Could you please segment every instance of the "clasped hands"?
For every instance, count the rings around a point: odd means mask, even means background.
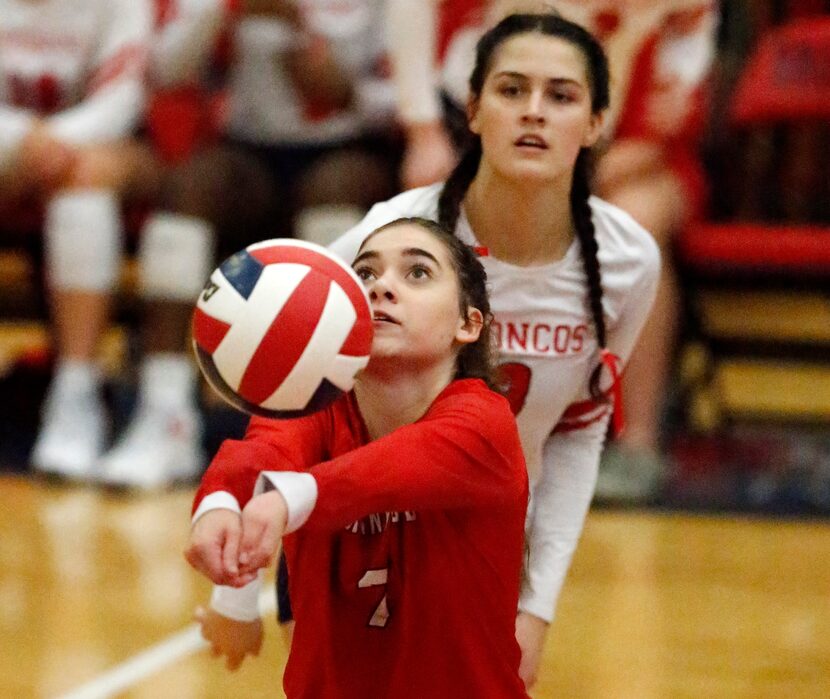
[[[256,579],[258,571],[271,565],[278,551],[287,526],[288,512],[286,503],[279,491],[273,490],[251,498],[240,514],[228,509],[213,509],[201,516],[192,526],[188,544],[184,554],[189,564],[216,584],[241,588]]]

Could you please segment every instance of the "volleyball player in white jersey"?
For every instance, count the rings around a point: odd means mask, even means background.
[[[652,311],[627,370],[628,379],[639,387],[635,401],[629,394],[626,405],[628,430],[605,452],[597,492],[606,498],[645,501],[657,491],[665,471],[660,442],[660,427],[679,314],[679,292],[669,249],[673,236],[705,209],[706,176],[697,151],[705,121],[707,81],[714,54],[718,7],[716,0],[550,0],[425,0],[415,18],[406,0],[389,0],[389,28],[399,94],[399,111],[408,138],[402,173],[405,185],[417,186],[443,177],[454,157],[444,126],[438,87],[451,105],[462,106],[467,98],[467,78],[474,59],[475,42],[484,30],[511,9],[549,7],[595,34],[607,52],[614,80],[604,136],[608,142],[596,164],[595,192],[628,212],[654,236],[664,253],[660,286]],[[436,55],[438,67],[434,68],[431,56]]]
[[[508,16],[482,38],[470,82],[469,125],[472,132],[470,146],[447,182],[406,192],[373,207],[363,221],[331,246],[346,260],[352,261],[363,239],[377,226],[406,215],[438,219],[466,242],[480,248],[491,288],[491,303],[501,362],[510,383],[508,394],[517,417],[533,493],[527,523],[528,561],[517,620],[517,636],[523,651],[522,674],[529,686],[534,681],[547,630],[594,491],[600,454],[613,407],[620,418],[614,379],[629,356],[652,303],[659,273],[659,252],[650,235],[625,212],[589,194],[590,149],[600,135],[609,96],[607,61],[598,43],[583,29],[550,13]]]
[[[87,477],[105,442],[105,417],[100,396],[101,372],[94,360],[96,345],[107,320],[108,301],[119,270],[121,235],[119,200],[124,191],[145,187],[143,174],[130,157],[121,157],[121,144],[139,122],[145,98],[144,72],[152,27],[152,11],[148,0],[0,0],[0,204],[5,228],[12,224],[12,213],[32,206],[45,208],[46,271],[55,329],[58,364],[46,401],[43,422],[33,456],[36,466],[44,472],[76,477]]]

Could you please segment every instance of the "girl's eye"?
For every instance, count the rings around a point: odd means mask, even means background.
[[[370,267],[365,266],[361,266],[354,270],[356,274],[361,280],[366,281],[372,278],[374,274]]]
[[[521,93],[521,89],[519,85],[513,84],[507,84],[500,87],[499,92],[503,95],[509,97],[517,96]]]
[[[575,95],[567,90],[558,89],[554,89],[549,92],[550,99],[555,102],[564,104],[571,103],[575,101]]]
[[[432,275],[430,271],[427,267],[420,265],[414,265],[410,271],[410,275],[415,279],[423,279],[428,278]]]

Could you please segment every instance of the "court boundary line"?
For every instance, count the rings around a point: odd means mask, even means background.
[[[207,647],[208,643],[201,637],[201,626],[197,623],[192,623],[183,629],[112,667],[75,689],[60,695],[55,699],[108,699],[130,688],[179,660]],[[259,605],[261,616],[276,611],[276,602],[273,587],[269,585],[259,596]]]

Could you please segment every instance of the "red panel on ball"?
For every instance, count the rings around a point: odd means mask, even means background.
[[[281,245],[265,247],[253,250],[249,250],[249,254],[263,264],[286,263],[306,265],[312,269],[316,269],[327,275],[339,285],[347,295],[355,310],[360,314],[360,309],[367,308],[366,300],[360,285],[340,264],[319,252],[298,246]]]
[[[270,326],[255,351],[240,383],[238,391],[243,398],[255,404],[263,402],[276,391],[291,371],[303,353],[316,327],[326,302],[330,283],[330,279],[312,268],[298,285]],[[320,257],[315,255],[315,264]],[[280,255],[280,262],[286,262]]]
[[[196,307],[193,317],[192,332],[195,340],[199,346],[207,352],[212,354],[216,349],[229,330],[230,325],[204,313],[200,308]]]

